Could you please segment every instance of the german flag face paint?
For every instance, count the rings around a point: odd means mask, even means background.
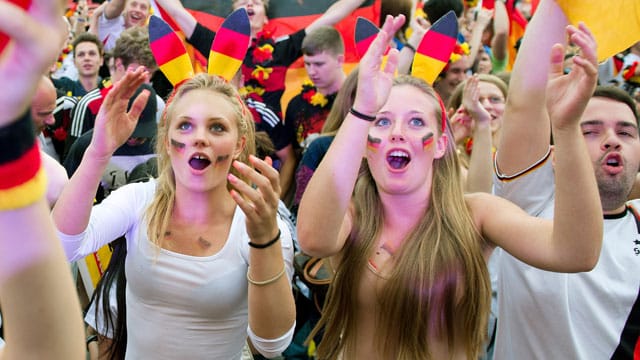
[[[173,139],[170,139],[170,143],[173,148],[177,151],[181,153],[185,152],[186,144]]]
[[[382,141],[380,138],[373,137],[370,135],[368,135],[367,142],[367,148],[372,151],[376,153],[379,149]]]
[[[432,149],[434,142],[434,134],[431,132],[430,132],[422,138],[422,144],[424,149],[428,151]]]

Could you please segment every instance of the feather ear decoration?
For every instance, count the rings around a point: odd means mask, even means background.
[[[412,70],[412,76],[421,78],[432,86],[437,77],[447,64],[456,45],[456,41],[458,32],[458,23],[454,11],[450,11],[433,24],[430,29],[426,32],[416,50],[413,61]],[[446,108],[440,96],[437,96],[441,110],[441,130],[444,131],[446,126]]]
[[[193,67],[183,42],[168,24],[158,16],[152,15],[149,21],[149,37],[150,47],[159,69],[176,89],[184,81],[193,77],[194,73]]]
[[[239,8],[229,15],[218,30],[211,47],[208,66],[208,74],[217,75],[228,81],[237,73],[248,50],[250,39],[250,22],[245,8]],[[149,28],[150,46],[159,68],[175,88],[185,81],[194,76],[194,70],[185,46],[182,40],[174,31],[166,21],[154,15],[150,17]]]
[[[208,73],[218,75],[229,81],[233,78],[241,66],[248,50],[251,39],[250,36],[250,24],[247,12],[245,8],[239,8],[227,17],[218,30],[211,47],[208,62]]]
[[[355,37],[356,51],[358,59],[362,58],[379,32],[379,28],[373,23],[369,20],[358,16],[355,29]]]
[[[454,11],[450,11],[434,23],[424,36],[416,50],[413,61],[412,71],[412,75],[421,78],[432,85],[448,62],[455,47],[458,30],[458,24]]]

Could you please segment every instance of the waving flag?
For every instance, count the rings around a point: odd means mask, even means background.
[[[606,1],[596,0],[556,0],[571,23],[576,25],[579,21],[583,21],[589,28],[593,34],[598,45],[598,61],[602,61],[611,56],[628,48],[636,42],[640,40],[640,1],[636,0],[610,0]]]
[[[306,27],[323,14],[336,0],[280,0],[271,2],[268,11],[269,23],[265,26],[265,30],[273,34],[276,38],[293,33],[298,30]],[[359,16],[370,20],[375,24],[379,24],[381,0],[367,0],[350,15],[334,26],[341,34],[345,43],[345,71],[349,71],[357,64],[358,60],[354,36],[356,21]],[[205,1],[199,0],[180,0],[185,8],[194,15],[198,22],[211,29],[217,31],[226,17],[232,12],[232,0]],[[281,103],[286,106],[290,98],[294,96],[307,76],[302,58],[290,67],[286,77],[286,90]],[[156,14],[160,14],[164,20],[176,30],[179,30],[169,15],[152,0],[152,5]],[[206,64],[206,59],[199,57],[199,53],[193,50],[191,46],[187,46],[187,50],[190,54],[195,67]]]

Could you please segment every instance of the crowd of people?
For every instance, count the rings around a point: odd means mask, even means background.
[[[204,24],[179,0],[113,0],[100,2],[53,0],[32,0],[28,6],[0,0],[0,30],[10,41],[0,52],[0,81],[12,89],[0,99],[0,291],[1,323],[0,358],[107,359],[633,359],[640,336],[640,201],[640,137],[639,133],[640,41],[599,64],[597,39],[585,23],[571,24],[557,0],[539,0],[515,55],[510,59],[509,14],[514,3],[497,0],[490,10],[460,0],[382,1],[381,28],[353,69],[346,69],[344,35],[333,26],[368,2],[364,0],[337,0],[305,28],[282,38],[271,38],[268,13],[279,0],[230,0],[232,10],[242,9],[250,28],[249,46],[232,79],[197,71],[173,85],[157,46],[150,45],[149,20],[160,6],[200,57],[208,60],[213,42],[230,33]],[[426,45],[422,41],[430,26],[452,10],[458,18],[458,38],[434,83],[412,74],[412,61]],[[105,247],[111,248],[111,260],[95,289],[79,289],[75,263]],[[291,99],[283,102],[286,70],[300,58],[309,77]]]

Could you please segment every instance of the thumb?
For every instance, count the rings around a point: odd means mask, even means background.
[[[564,75],[564,66],[563,68],[564,60],[564,49],[563,45],[559,44],[555,44],[551,49],[550,59],[549,76],[552,79]]]

